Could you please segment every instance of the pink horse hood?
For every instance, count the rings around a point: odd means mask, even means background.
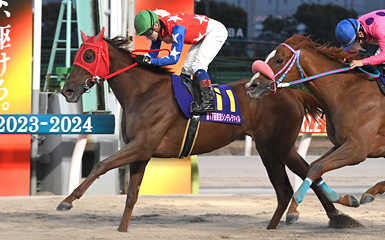
[[[255,75],[254,74],[253,79],[257,78],[259,75],[256,74],[260,73],[266,76],[272,80],[274,81],[274,74],[272,70],[268,64],[260,60],[256,60],[252,65],[252,70]]]

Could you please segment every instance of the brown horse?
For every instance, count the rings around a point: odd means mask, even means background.
[[[128,39],[116,38],[111,40],[103,39],[103,31],[95,37],[87,37],[82,35],[83,43],[76,56],[72,71],[63,87],[62,92],[68,102],[77,102],[83,93],[95,84],[92,80],[96,72],[115,73],[129,65],[130,69],[108,79],[108,83],[122,107],[123,113],[121,125],[123,139],[127,145],[115,154],[97,164],[86,179],[66,198],[58,206],[57,210],[68,210],[72,208],[72,202],[81,197],[92,183],[101,175],[112,169],[129,164],[130,176],[126,204],[118,231],[127,231],[133,208],[137,200],[139,189],[147,164],[152,157],[165,158],[178,157],[188,120],[182,113],[176,101],[171,80],[172,75],[167,68],[152,66],[135,66],[132,54],[121,47],[128,43]],[[285,169],[285,165],[301,178],[305,178],[308,170],[308,164],[300,157],[295,148],[295,144],[306,108],[313,115],[317,115],[318,102],[314,97],[306,93],[289,89],[283,90],[275,96],[269,96],[263,101],[255,101],[247,96],[244,86],[250,79],[243,79],[228,85],[234,90],[238,99],[243,121],[243,125],[207,122],[201,122],[199,132],[191,155],[206,153],[222,147],[248,134],[255,140],[257,149],[262,159],[277,195],[278,206],[267,228],[276,228],[290,201],[293,192]],[[340,213],[317,188],[314,189],[332,222],[344,221],[345,215]],[[296,217],[298,213],[293,205],[288,212],[288,216]],[[95,64],[98,68],[93,68]]]
[[[328,137],[334,145],[332,149],[311,164],[306,180],[294,195],[296,202],[301,202],[309,184],[315,181],[322,184],[319,178],[326,172],[346,166],[359,164],[369,157],[385,157],[385,112],[381,110],[385,102],[385,98],[373,78],[356,69],[325,76],[308,81],[302,82],[310,90],[321,103],[326,115]],[[295,35],[276,48],[267,61],[268,65],[272,71],[266,71],[273,75],[277,75],[270,79],[262,75],[252,79],[246,86],[249,96],[260,99],[271,89],[276,90],[272,81],[275,77],[282,79],[283,74],[288,74],[283,78],[283,82],[299,81],[305,77],[312,76],[330,71],[335,71],[346,67],[342,59],[346,58],[346,53],[342,49],[314,43],[309,37]],[[374,200],[376,194],[382,194],[385,190],[385,182],[380,182],[363,194],[359,203],[353,196],[340,197],[326,185],[322,187],[329,200],[349,206],[357,206]],[[285,68],[290,60],[294,55],[299,55],[292,69]]]

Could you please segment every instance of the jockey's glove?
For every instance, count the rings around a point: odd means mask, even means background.
[[[135,62],[139,64],[145,64],[143,65],[151,64],[151,58],[143,55],[137,55],[135,59]]]

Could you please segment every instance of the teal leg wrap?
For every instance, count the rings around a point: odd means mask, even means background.
[[[310,187],[313,181],[309,178],[306,178],[296,192],[294,193],[293,197],[297,204],[300,204],[303,200],[305,194]]]
[[[323,192],[329,201],[334,203],[335,202],[340,198],[335,191],[334,191],[321,179],[317,184],[316,182],[317,187]]]

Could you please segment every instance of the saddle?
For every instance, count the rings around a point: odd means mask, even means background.
[[[213,88],[216,95],[214,99],[217,105],[217,111],[203,114],[195,114],[190,112],[192,104],[194,100],[197,104],[202,104],[200,88],[198,82],[193,80],[176,75],[172,75],[173,87],[175,96],[180,109],[188,120],[184,138],[179,156],[180,159],[190,154],[194,145],[197,134],[199,130],[200,121],[206,121],[230,124],[242,124],[241,114],[239,104],[235,93],[233,89],[226,85],[213,85]]]

